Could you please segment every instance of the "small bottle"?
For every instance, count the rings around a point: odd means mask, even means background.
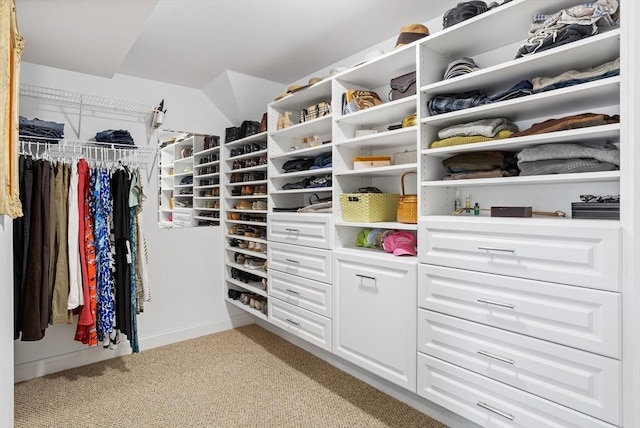
[[[466,213],[470,213],[471,209],[471,199],[470,194],[467,193],[466,195],[465,202],[465,211]]]
[[[476,202],[474,206],[474,215],[479,215],[480,211],[480,208],[478,203]]]
[[[454,211],[456,211],[461,208],[460,190],[458,189],[456,189],[454,203]]]

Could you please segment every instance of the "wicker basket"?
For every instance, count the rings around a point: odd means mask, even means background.
[[[415,170],[404,173],[401,178],[402,195],[397,196],[397,216],[396,218],[398,222],[404,223],[417,224],[417,195],[406,195],[405,192],[404,179],[407,174],[416,174]]]
[[[344,220],[350,222],[371,222],[394,221],[396,217],[397,203],[398,194],[392,193],[345,193],[340,196],[340,202]]]

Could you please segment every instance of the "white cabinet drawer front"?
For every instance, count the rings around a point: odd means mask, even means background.
[[[309,213],[303,214],[268,214],[268,237],[269,241],[286,243],[326,249],[331,249],[331,217],[328,215],[321,215]]]
[[[335,256],[336,283],[334,287],[334,353],[400,386],[415,392],[416,355],[416,265],[396,264],[381,261],[367,262],[365,258],[354,256],[349,257]]]
[[[271,269],[268,274],[269,278],[268,282],[269,296],[275,297],[289,303],[330,318],[332,314],[331,311],[331,285],[324,283],[307,279],[284,273]]]
[[[477,219],[426,217],[419,224],[419,261],[424,263],[561,283],[614,291],[619,291],[619,262],[620,258],[619,241],[619,223],[611,221],[574,221],[557,219],[553,220],[481,218]]]
[[[331,251],[307,247],[276,243],[270,243],[268,252],[269,268],[310,279],[328,283],[332,283],[331,256]]]
[[[418,306],[424,308],[562,344],[615,358],[620,358],[621,312],[620,295],[616,293],[483,273],[420,264],[418,270]]]
[[[418,350],[424,353],[516,387],[614,424],[621,424],[620,394],[621,384],[621,363],[617,360],[563,346],[433,312],[420,309],[418,313]]]
[[[270,322],[286,331],[295,335],[327,351],[331,351],[331,320],[327,318],[278,300],[274,298],[268,298],[268,317]]]
[[[547,427],[580,428],[601,427],[614,428],[614,426],[600,420],[504,384],[435,358],[419,353],[418,358],[418,394],[483,427],[505,427],[540,428]]]

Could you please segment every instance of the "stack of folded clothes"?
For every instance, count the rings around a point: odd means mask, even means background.
[[[446,159],[442,163],[448,174],[442,179],[447,180],[502,177],[518,175],[516,164],[516,159],[513,153],[498,151],[483,151],[479,152],[462,153]]]
[[[104,130],[96,134],[95,139],[98,143],[99,142],[114,144],[130,145],[134,146],[135,144],[133,139],[128,130]]]
[[[584,114],[573,115],[555,119],[551,119],[538,123],[533,124],[531,127],[519,132],[513,134],[512,137],[517,137],[547,133],[594,126],[598,126],[616,123],[619,123],[619,115],[610,116],[605,114],[591,113],[582,113]]]
[[[516,98],[532,94],[533,90],[532,82],[528,80],[522,80],[505,90],[489,96],[483,90],[477,90],[454,94],[442,94],[432,97],[427,103],[427,107],[431,115],[435,115],[469,108],[492,103]]]
[[[570,70],[553,77],[537,77],[532,80],[533,92],[537,93],[562,88],[615,76],[620,74],[620,57],[585,71]]]
[[[455,60],[448,64],[443,77],[444,80],[450,79],[470,73],[479,69],[478,65],[475,62],[472,58],[464,57],[459,59]]]
[[[57,141],[64,138],[64,124],[50,121],[45,121],[37,118],[29,119],[19,115],[19,131],[20,139],[24,141],[37,141],[49,143],[57,143]]]
[[[485,119],[454,125],[443,129],[438,132],[438,137],[441,139],[432,142],[429,148],[436,148],[467,144],[472,143],[492,141],[507,138],[519,131],[518,126],[507,118],[495,118],[491,119]]]
[[[541,14],[534,15],[528,37],[517,51],[516,58],[553,48],[594,35],[598,33],[598,25],[605,26],[613,26],[618,25],[619,13],[617,0],[598,0],[596,1],[574,6],[569,8],[563,9],[551,15]]]
[[[520,175],[535,175],[606,171],[619,170],[619,150],[615,145],[603,140],[602,142],[579,143],[562,143],[541,145],[523,149],[517,156]]]

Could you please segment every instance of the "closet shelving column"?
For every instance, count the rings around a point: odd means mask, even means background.
[[[269,320],[275,325],[325,350],[331,350],[331,292],[332,274],[331,267],[332,219],[330,213],[296,212],[295,208],[308,206],[318,198],[331,197],[331,166],[287,172],[284,167],[285,163],[305,159],[316,160],[332,153],[332,123],[330,114],[305,121],[300,121],[301,110],[320,102],[331,102],[331,79],[326,79],[311,86],[268,104],[269,160],[268,176],[269,180],[269,268],[268,272]],[[292,125],[278,130],[278,116],[287,112]],[[308,187],[307,183],[316,178],[327,178],[323,187]],[[288,189],[292,183],[300,183],[292,189]],[[308,143],[315,140],[320,143],[316,145]]]
[[[219,136],[211,135],[200,135],[196,144],[193,157],[194,176],[193,199],[194,221],[197,226],[218,226],[220,223],[220,162],[220,157]],[[209,141],[208,146],[205,150],[205,140]]]
[[[226,214],[225,223],[226,230],[225,241],[225,299],[230,303],[266,321],[267,292],[266,287],[267,274],[264,268],[267,256],[267,132],[263,132],[223,144],[222,152],[223,178],[222,198]],[[231,296],[235,291],[237,296]]]
[[[335,247],[332,261],[334,273],[333,306],[333,353],[387,380],[412,392],[416,392],[416,350],[415,335],[416,275],[417,259],[413,256],[399,257],[381,250],[357,247],[356,238],[362,230],[378,228],[408,231],[415,234],[418,225],[394,221],[378,222],[351,222],[344,219],[340,196],[345,193],[359,193],[359,188],[375,186],[385,193],[401,194],[401,179],[405,173],[405,193],[417,194],[417,168],[417,160],[397,165],[394,161],[396,153],[417,154],[417,126],[388,130],[389,125],[400,124],[405,117],[417,112],[417,95],[389,101],[390,79],[416,70],[416,43],[395,49],[384,55],[335,76],[333,84],[333,125],[334,199]],[[381,105],[343,115],[341,105],[343,92],[350,89],[374,90],[385,103]],[[357,156],[384,156],[392,158],[391,166],[354,169],[353,158]],[[376,132],[362,137],[356,134],[358,130],[371,130]],[[372,330],[376,334],[362,334]]]
[[[443,159],[462,153],[489,150],[517,152],[527,147],[555,143],[579,143],[606,140],[620,145],[622,154],[627,143],[619,139],[625,116],[621,123],[434,149],[428,148],[440,129],[480,119],[507,117],[522,130],[548,119],[589,112],[620,115],[620,77],[613,77],[430,117],[426,104],[432,96],[481,89],[490,95],[509,88],[521,80],[542,76],[552,77],[571,69],[588,69],[619,57],[620,29],[602,29],[600,34],[518,59],[513,59],[520,44],[526,39],[534,13],[552,13],[584,2],[574,1],[541,2],[533,0],[515,0],[429,37],[419,43],[420,100],[419,104],[420,186],[418,321],[418,394],[485,427],[493,419],[525,426],[621,426],[621,340],[620,221],[561,218],[496,218],[485,213],[453,215],[455,194],[468,195],[483,208],[494,206],[531,206],[538,211],[563,211],[571,216],[571,204],[582,194],[619,195],[621,171],[615,171],[455,180],[444,180]],[[441,80],[448,63],[462,57],[473,57],[482,69],[448,80]]]

